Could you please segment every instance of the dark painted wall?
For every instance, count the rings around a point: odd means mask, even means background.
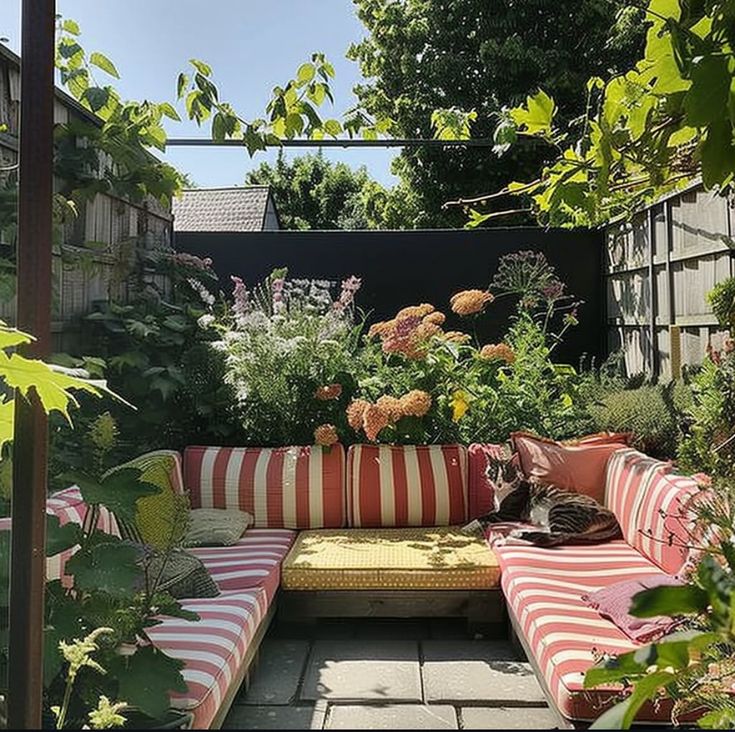
[[[225,233],[175,233],[175,245],[178,250],[212,258],[224,289],[230,289],[230,274],[240,275],[251,286],[277,267],[287,266],[291,277],[340,280],[352,274],[364,278],[357,304],[371,312],[370,321],[389,318],[400,308],[409,304],[428,302],[449,313],[449,296],[460,289],[486,288],[496,270],[498,259],[504,254],[522,249],[532,249],[544,252],[572,294],[586,302],[580,310],[580,325],[570,331],[558,357],[576,365],[582,354],[600,356],[604,351],[603,302],[601,271],[602,239],[599,232],[588,231],[544,230],[530,227],[504,229],[405,231],[280,231],[237,234]],[[483,342],[496,341],[505,329],[511,309],[511,302],[501,301],[492,305],[477,325]],[[446,329],[469,324],[450,319]]]

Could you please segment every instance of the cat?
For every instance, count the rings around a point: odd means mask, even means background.
[[[547,486],[525,479],[515,459],[488,456],[486,473],[488,478],[495,486],[495,510],[486,514],[464,528],[469,531],[480,528],[484,531],[489,525],[510,522],[528,523],[539,527],[539,531],[529,530],[518,530],[511,533],[512,537],[524,540],[538,546],[547,547],[596,544],[622,538],[622,531],[614,513],[589,496],[552,486]]]

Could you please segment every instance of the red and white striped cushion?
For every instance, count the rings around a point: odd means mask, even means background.
[[[679,572],[687,559],[689,552],[685,547],[691,543],[689,531],[692,519],[688,506],[692,497],[699,493],[699,488],[693,479],[673,474],[670,464],[659,461],[634,450],[627,449],[616,452],[610,459],[607,470],[606,503],[615,513],[621,525],[626,541],[668,573],[673,574]]]
[[[373,445],[354,445],[348,450],[347,489],[349,525],[355,527],[386,527],[441,526],[464,523],[468,515],[467,450],[460,445],[402,446]]]
[[[213,447],[187,447],[184,454],[184,486],[189,492],[193,508],[237,508],[253,515],[255,528],[281,528],[298,529],[321,528],[341,528],[345,521],[344,496],[344,451],[340,444],[328,449],[317,447],[249,448]]]
[[[469,519],[478,518],[494,510],[494,501],[495,485],[487,476],[488,457],[503,458],[504,446],[497,444],[475,443],[468,446],[468,461]]]
[[[508,606],[515,617],[562,715],[572,720],[591,720],[597,718],[605,708],[615,702],[615,688],[610,687],[588,690],[583,689],[583,673],[595,663],[595,653],[621,654],[638,647],[617,626],[602,617],[581,599],[582,595],[622,580],[645,576],[659,571],[656,566],[623,541],[615,541],[603,545],[564,547],[553,550],[530,546],[500,546],[495,549],[501,568],[501,583]],[[670,706],[655,709],[645,707],[638,718],[648,720],[667,719]]]
[[[61,526],[71,522],[83,525],[87,514],[88,507],[82,497],[80,490],[76,485],[47,496],[46,509],[47,514],[58,516]],[[62,579],[63,584],[70,585],[72,580],[64,571],[66,563],[78,548],[75,547],[47,559],[46,567],[47,581]],[[105,507],[99,506],[97,528],[102,532],[116,536],[121,536],[113,515]]]
[[[182,607],[197,613],[201,619],[197,622],[167,617],[158,625],[147,630],[149,637],[159,649],[185,663],[183,675],[188,687],[186,694],[172,694],[172,706],[193,713],[193,729],[208,729],[213,720],[241,666],[246,653],[267,610],[267,601],[262,588],[243,592],[223,594],[215,598],[182,601]]]
[[[248,529],[236,545],[192,548],[188,550],[200,558],[219,587],[223,591],[237,591],[259,587],[264,589],[269,603],[271,602],[280,584],[281,565],[295,538],[296,533],[286,529]]]

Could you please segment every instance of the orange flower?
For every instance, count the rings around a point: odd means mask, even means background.
[[[380,431],[390,424],[390,420],[385,411],[376,405],[369,404],[363,414],[363,427],[368,440],[375,441]]]
[[[317,400],[326,401],[337,399],[342,395],[342,385],[338,383],[334,383],[327,386],[322,386],[317,389],[314,396]]]
[[[400,402],[404,415],[409,416],[422,417],[428,412],[432,404],[432,398],[427,392],[420,390],[413,390],[401,397]]]
[[[423,319],[423,323],[433,323],[439,326],[443,324],[446,320],[446,316],[438,310],[427,315]]]
[[[339,439],[336,429],[332,424],[323,424],[314,429],[314,438],[317,445],[328,447],[337,443]]]
[[[485,360],[502,360],[511,365],[515,360],[516,356],[512,348],[507,343],[501,343],[499,344],[488,344],[482,347],[479,356]]]
[[[423,303],[419,305],[409,306],[402,309],[396,314],[396,319],[407,317],[415,317],[420,319],[434,312],[436,308],[432,305],[427,303]]]
[[[388,335],[395,327],[395,320],[390,320],[388,321],[383,321],[373,324],[368,331],[368,337],[372,338],[377,336],[382,338]]]
[[[401,418],[404,414],[400,399],[388,395],[384,395],[377,400],[376,405],[385,412],[391,422],[395,422]]]
[[[362,427],[364,413],[370,404],[367,400],[361,399],[356,399],[350,403],[346,410],[349,425],[356,431]]]
[[[448,331],[443,334],[443,339],[447,341],[459,344],[468,343],[471,339],[471,335],[458,331]]]
[[[451,309],[458,315],[465,316],[476,314],[482,311],[488,303],[492,302],[494,298],[492,294],[486,291],[475,289],[458,292],[450,298]]]

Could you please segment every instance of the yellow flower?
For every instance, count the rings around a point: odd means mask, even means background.
[[[453,392],[450,402],[450,406],[452,407],[452,418],[454,422],[458,422],[465,414],[469,408],[469,396],[464,390],[457,390]]]
[[[351,402],[347,408],[346,411],[348,423],[355,431],[359,430],[363,424],[363,415],[365,411],[370,404],[367,400],[361,399],[356,399]]]
[[[504,361],[508,364],[512,364],[516,358],[515,352],[513,350],[508,344],[504,343],[498,344],[488,344],[483,346],[479,354],[480,358],[484,360],[500,360]]]
[[[103,695],[99,698],[97,709],[90,711],[89,716],[90,724],[92,729],[106,729],[118,727],[122,727],[128,719],[119,712],[126,709],[128,705],[124,702],[111,703],[107,697]]]
[[[59,642],[58,647],[63,657],[69,664],[69,668],[67,674],[69,680],[73,682],[82,667],[89,666],[101,674],[106,674],[105,670],[95,660],[91,658],[91,654],[98,650],[97,638],[104,634],[110,634],[114,633],[112,628],[103,627],[95,630],[83,639],[74,639],[70,644],[63,641]]]
[[[475,289],[458,292],[450,298],[451,309],[458,315],[465,316],[479,313],[484,309],[487,304],[493,301],[494,297],[490,292]]]
[[[314,435],[315,443],[320,446],[329,447],[337,443],[339,439],[336,429],[332,424],[323,424],[314,429]]]
[[[410,416],[421,417],[425,416],[431,407],[432,402],[432,398],[427,392],[420,390],[412,390],[402,397],[400,401],[404,416]]]

